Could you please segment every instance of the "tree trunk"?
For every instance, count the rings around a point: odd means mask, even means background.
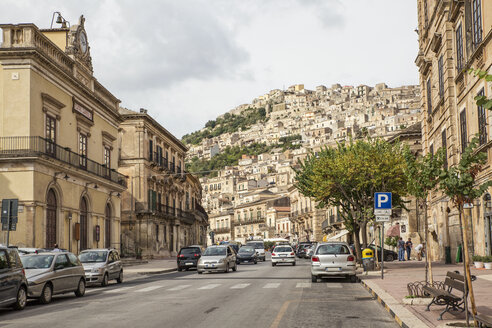
[[[354,241],[354,246],[356,253],[358,263],[362,263],[362,255],[360,243],[359,234],[360,230],[358,225],[356,224],[354,224],[354,229],[353,233]]]
[[[463,258],[464,271],[465,279],[465,296],[468,289],[468,294],[469,296],[472,309],[471,313],[475,322],[475,315],[477,314],[472,284],[471,281],[471,276],[469,263],[468,242],[468,224],[466,223],[466,219],[463,215],[463,209],[461,204],[458,208],[459,210],[459,216],[460,224],[462,228]],[[465,299],[465,314],[466,318],[467,326],[469,326],[469,317],[468,312],[467,299]]]
[[[425,270],[426,282],[428,282],[432,285],[433,281],[432,268],[431,254],[429,246],[429,240],[428,235],[429,237],[428,224],[427,203],[427,199],[424,199],[424,218],[425,222],[424,226],[425,242],[425,251],[426,261]]]
[[[367,248],[368,243],[367,242],[367,224],[365,220],[364,220],[361,225],[362,239],[363,247],[366,248]]]

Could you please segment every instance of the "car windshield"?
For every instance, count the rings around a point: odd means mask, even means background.
[[[286,247],[285,246],[281,247],[276,247],[274,250],[274,252],[292,252],[292,249],[290,247]]]
[[[214,247],[210,248],[207,248],[203,254],[205,256],[215,256],[226,255],[226,248],[224,247]]]
[[[242,247],[239,249],[239,253],[251,253],[255,251],[254,247],[250,246],[245,246],[247,247]]]
[[[21,257],[21,261],[24,267],[24,269],[45,269],[50,268],[54,257],[54,255],[26,255]]]
[[[106,262],[107,255],[108,251],[84,251],[86,252],[82,252],[79,256],[79,260],[83,263],[105,262]]]
[[[247,243],[247,246],[251,246],[255,248],[256,249],[263,249],[264,247],[263,243],[262,242],[259,242],[255,243]]]
[[[181,248],[180,254],[187,254],[185,255],[191,254],[195,254],[200,252],[201,251],[197,248],[183,248],[182,250]]]
[[[350,254],[350,252],[348,248],[344,245],[340,244],[325,244],[327,245],[322,245],[318,247],[317,254],[320,255],[325,255],[344,254]]]

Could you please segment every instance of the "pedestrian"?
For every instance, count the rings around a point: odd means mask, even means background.
[[[405,253],[405,243],[402,238],[403,237],[400,237],[398,243],[398,257],[399,261],[405,261],[404,255]]]
[[[53,252],[61,252],[61,251],[58,246],[59,245],[55,243],[54,245]]]
[[[411,250],[413,246],[413,244],[410,237],[409,239],[408,237],[408,241],[405,244],[406,251],[407,255],[407,260],[410,261]]]
[[[418,261],[421,261],[423,256],[423,249],[424,247],[422,243],[419,243],[415,248],[415,249],[417,253],[417,257]]]

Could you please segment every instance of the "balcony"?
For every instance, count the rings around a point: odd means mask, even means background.
[[[152,164],[163,170],[165,169],[169,169],[168,164],[168,159],[164,157],[158,155],[158,152],[154,152],[154,156],[151,156],[150,160]]]
[[[126,176],[119,173],[112,169],[106,167],[106,166],[91,160],[72,151],[68,148],[65,148],[44,138],[36,136],[21,136],[17,137],[0,137],[0,158],[25,157],[43,157],[52,158],[76,168],[83,170],[116,183],[126,188],[127,184]]]
[[[218,228],[211,230],[215,232],[215,234],[230,233],[231,231],[232,230],[228,227],[220,227],[222,228]]]

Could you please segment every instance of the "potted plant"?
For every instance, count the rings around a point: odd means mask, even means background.
[[[492,270],[492,256],[488,255],[490,256],[486,256],[481,259],[483,260],[485,269]]]
[[[484,268],[483,257],[478,255],[474,255],[473,254],[472,259],[474,262],[475,268],[479,269]]]

